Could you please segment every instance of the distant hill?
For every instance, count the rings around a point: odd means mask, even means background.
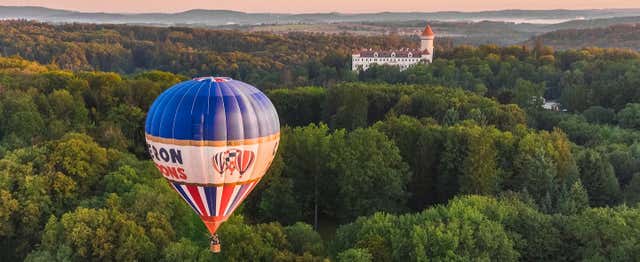
[[[248,13],[225,10],[203,10],[199,9],[176,13],[151,13],[129,14],[107,13],[93,13],[51,9],[39,7],[24,7],[0,6],[0,19],[26,19],[60,23],[61,22],[112,23],[120,24],[124,23],[139,24],[178,25],[193,25],[216,26],[232,24],[246,25],[265,24],[314,23],[396,21],[422,20],[455,21],[481,21],[485,20],[524,23],[536,23],[547,24],[563,22],[572,20],[593,19],[634,16],[640,15],[640,9],[573,10],[509,10],[474,12],[389,12],[356,14],[328,13],[289,14],[277,13]]]
[[[619,24],[635,24],[640,23],[640,14],[637,16],[620,17],[608,18],[593,19],[585,20],[574,20],[556,24],[545,26],[545,30],[551,30],[574,29],[580,29],[601,28]]]
[[[15,19],[35,20],[54,24],[70,23],[121,24],[164,26],[198,27],[247,31],[266,31],[275,33],[302,32],[340,33],[345,32],[362,35],[379,35],[393,33],[403,36],[413,36],[425,27],[425,19],[433,26],[441,40],[455,44],[492,44],[505,45],[520,44],[542,34],[544,38],[549,38],[547,42],[561,48],[579,47],[586,45],[597,45],[605,47],[636,47],[635,40],[610,42],[602,39],[592,38],[590,31],[580,32],[570,31],[574,29],[602,28],[620,24],[633,24],[640,23],[640,9],[568,10],[507,10],[472,12],[389,12],[352,14],[338,13],[312,13],[296,14],[274,13],[249,13],[226,10],[211,10],[197,9],[174,13],[143,13],[133,14],[80,12],[39,7],[22,7],[0,6],[0,20]],[[621,39],[633,38],[636,36],[615,36]],[[570,30],[551,33],[558,30]]]
[[[602,28],[578,29],[567,29],[555,31],[543,34],[529,40],[525,44],[532,45],[535,43],[536,39],[540,39],[546,45],[552,46],[557,49],[565,49],[597,46],[605,48],[627,48],[640,50],[640,23],[635,24],[624,24],[614,25]]]

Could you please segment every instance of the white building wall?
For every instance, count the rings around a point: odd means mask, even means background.
[[[372,64],[398,66],[402,71],[413,65],[423,62],[428,63],[432,63],[434,55],[434,45],[435,35],[431,30],[429,25],[428,25],[420,36],[420,51],[415,51],[414,57],[395,57],[395,53],[391,53],[391,57],[378,57],[376,52],[373,57],[361,57],[360,54],[352,54],[352,70],[356,71],[361,69],[366,71]],[[372,50],[369,49],[368,56]]]
[[[421,39],[420,48],[421,51],[427,50],[429,54],[428,53],[429,59],[428,59],[431,63],[435,49],[434,51],[434,42],[435,36],[421,36],[420,39]]]
[[[425,55],[420,57],[362,57],[358,54],[354,54],[352,57],[352,70],[355,71],[360,70],[358,69],[367,70],[372,64],[398,66],[402,70],[406,69],[413,65],[417,64],[421,62],[431,62],[430,56]]]

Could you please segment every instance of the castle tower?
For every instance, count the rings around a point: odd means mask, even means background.
[[[427,55],[427,60],[431,63],[433,58],[434,52],[434,43],[435,35],[430,26],[428,25],[427,25],[420,36],[421,43],[420,45],[420,49],[423,53],[423,56]]]

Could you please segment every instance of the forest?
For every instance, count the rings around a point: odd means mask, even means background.
[[[598,26],[595,28],[568,28],[543,34],[539,37],[543,39],[545,43],[560,49],[565,49],[587,47],[591,46],[608,47],[619,47],[640,50],[640,38],[638,34],[640,30],[640,23],[638,23],[639,17],[626,17],[624,18],[619,18],[618,24]],[[594,24],[598,22],[597,20],[591,22]]]
[[[532,46],[441,46],[432,65],[419,65],[404,71],[382,65],[357,74],[349,71],[348,55],[352,47],[370,44],[386,48],[409,43],[411,39],[297,33],[288,35],[195,29],[82,24],[52,25],[23,21],[0,22],[0,43],[4,56],[0,58],[0,256],[9,260],[48,261],[425,261],[429,260],[484,261],[631,261],[640,260],[640,107],[640,53],[631,50],[591,48],[557,51],[539,42]],[[195,213],[172,191],[147,155],[144,138],[144,119],[153,100],[169,86],[201,74],[229,75],[260,87],[276,106],[282,123],[281,146],[267,175],[231,219],[220,228],[223,250],[218,256],[209,252],[206,230]],[[541,109],[542,99],[560,101],[563,111]],[[200,69],[190,69],[193,64],[204,65]]]

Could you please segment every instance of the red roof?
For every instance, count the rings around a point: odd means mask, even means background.
[[[435,35],[430,26],[431,25],[427,25],[423,31],[421,35],[424,36],[433,36]]]

